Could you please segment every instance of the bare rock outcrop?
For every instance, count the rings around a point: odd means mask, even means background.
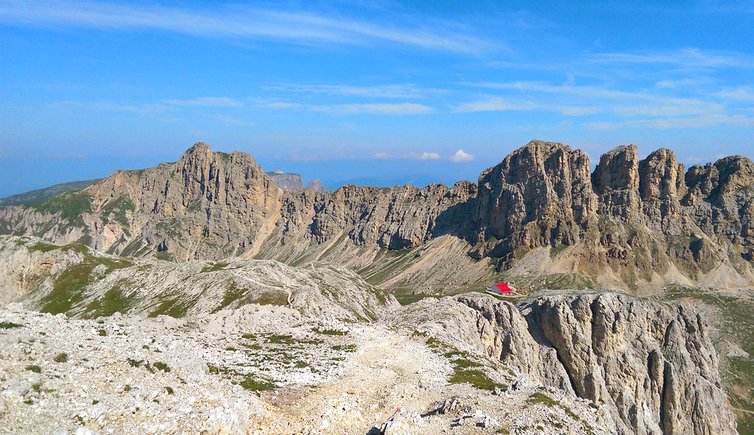
[[[599,195],[599,213],[626,222],[638,216],[640,209],[640,199],[638,194],[639,184],[639,165],[638,150],[635,145],[617,147],[611,151],[602,155],[592,177],[595,192]]]
[[[300,174],[291,173],[287,173],[280,170],[275,170],[266,174],[274,181],[277,186],[286,191],[293,192],[299,192],[305,190],[303,179]]]
[[[725,434],[736,433],[736,423],[722,388],[718,367],[718,357],[704,322],[699,315],[683,305],[673,305],[636,299],[622,294],[602,293],[596,294],[546,296],[517,306],[482,295],[466,295],[417,306],[397,317],[397,322],[414,322],[419,330],[450,342],[462,349],[479,352],[502,361],[538,382],[558,388],[599,404],[607,404],[619,425],[619,432],[627,434],[658,434],[662,433]]]
[[[580,241],[597,207],[590,180],[589,158],[582,152],[558,143],[537,141],[532,142],[508,156],[498,165],[483,172],[479,179],[479,192],[476,199],[475,227],[478,231],[480,242],[492,238],[501,241],[490,249],[490,255],[503,257],[511,254],[517,249],[529,249],[541,246],[572,245]]]

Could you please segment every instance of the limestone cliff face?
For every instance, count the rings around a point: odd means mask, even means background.
[[[92,201],[92,208],[101,219],[112,210],[126,218],[121,221],[124,236],[108,245],[95,241],[95,248],[120,253],[133,254],[151,252],[162,252],[177,259],[214,258],[239,254],[253,248],[256,240],[266,238],[278,217],[283,193],[247,153],[213,153],[207,144],[197,143],[176,162],[141,171],[118,171],[112,176],[86,190]]]
[[[396,273],[422,264],[421,256],[431,252],[447,256],[434,241],[454,237],[470,259],[486,259],[498,269],[516,275],[527,258],[542,249],[551,251],[553,266],[540,262],[540,270],[585,275],[602,285],[689,284],[736,287],[754,284],[754,164],[747,158],[733,156],[685,171],[670,150],[661,149],[640,160],[636,146],[622,146],[603,155],[592,173],[587,155],[562,144],[534,140],[482,173],[477,184],[462,181],[451,187],[441,186],[380,188],[345,186],[333,192],[286,192],[279,188],[247,153],[213,153],[206,144],[197,143],[177,161],[141,171],[120,171],[83,191],[65,194],[39,206],[0,208],[0,233],[35,235],[59,243],[82,242],[99,250],[126,255],[161,255],[177,259],[217,259],[233,256],[276,258],[292,262],[363,257],[373,259],[375,250],[414,250],[412,259],[390,268]]]
[[[592,174],[589,170],[589,160],[583,153],[561,144],[533,141],[506,158],[498,165],[484,172],[480,178],[475,218],[467,237],[476,244],[472,254],[496,258],[500,269],[511,269],[533,249],[545,246],[561,252],[566,247],[578,247],[578,254],[569,260],[572,270],[585,273],[605,285],[637,284],[650,282],[723,286],[751,285],[754,238],[751,233],[754,192],[754,163],[742,156],[728,157],[706,167],[694,166],[687,173],[669,149],[660,149],[639,160],[636,145],[622,146],[603,155]]]
[[[607,406],[624,434],[690,433],[697,434],[736,434],[736,423],[722,388],[718,367],[718,357],[704,322],[699,315],[683,305],[674,305],[647,301],[613,293],[592,294],[547,296],[517,306],[485,296],[468,295],[427,303],[397,316],[397,323],[406,322],[435,337],[449,341],[458,347],[499,359],[508,366],[540,382]]]
[[[592,190],[588,157],[582,152],[557,143],[534,141],[507,157],[498,165],[483,172],[479,179],[479,193],[476,199],[476,224],[480,242],[494,238],[500,241],[488,254],[506,259],[519,249],[527,250],[540,246],[573,245],[579,241],[589,226],[591,217],[595,214],[597,202]]]
[[[286,197],[287,206],[284,214],[287,224],[283,233],[284,237],[294,236],[301,233],[302,229],[317,242],[323,242],[344,234],[357,245],[376,245],[383,248],[394,249],[403,249],[417,246],[430,239],[432,230],[441,227],[437,219],[452,206],[469,201],[477,191],[472,183],[459,183],[451,188],[441,185],[432,185],[422,189],[411,186],[404,186],[393,188],[382,188],[346,186],[332,193],[308,194]]]

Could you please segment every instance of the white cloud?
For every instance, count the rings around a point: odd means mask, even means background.
[[[593,114],[599,112],[600,108],[592,106],[557,105],[553,104],[540,104],[530,101],[524,101],[514,102],[500,98],[490,98],[484,100],[461,104],[455,107],[454,111],[463,113],[474,112],[515,111],[533,111],[535,110],[560,113],[565,116],[583,116]]]
[[[238,107],[243,106],[241,102],[231,98],[225,97],[198,97],[200,98],[186,99],[171,99],[163,100],[163,103],[174,106],[195,106],[218,107]]]
[[[436,152],[422,152],[422,153],[414,155],[412,155],[412,157],[418,160],[436,160],[441,158],[440,154]]]
[[[473,155],[466,152],[462,149],[458,149],[454,154],[449,157],[449,160],[460,163],[461,162],[466,162],[471,161],[475,158],[474,157]]]
[[[754,59],[740,53],[718,53],[706,52],[696,48],[687,48],[674,51],[648,51],[633,53],[600,53],[592,55],[589,60],[593,62],[604,63],[631,64],[664,64],[675,65],[684,68],[754,68]]]
[[[393,158],[393,155],[389,153],[385,152],[378,152],[374,154],[373,153],[373,158],[378,159],[389,159]]]
[[[730,115],[722,113],[716,114],[682,117],[674,117],[643,119],[639,119],[616,121],[605,121],[586,123],[585,127],[592,130],[608,130],[624,128],[638,128],[673,129],[684,129],[707,128],[722,126],[731,126],[754,127],[754,117],[749,117],[741,115]]]
[[[301,110],[337,114],[355,115],[362,114],[385,115],[413,115],[430,113],[434,111],[433,108],[426,105],[413,103],[374,103],[352,104],[303,104],[277,100],[251,99],[255,107],[279,110]]]
[[[270,109],[278,110],[293,109],[301,109],[303,105],[296,103],[281,101],[274,101],[258,99],[252,99],[255,107]]]
[[[404,28],[376,23],[342,16],[334,16],[330,13],[292,12],[235,5],[231,6],[207,8],[198,7],[194,9],[140,4],[120,4],[116,2],[59,1],[53,2],[11,0],[0,4],[0,22],[13,25],[58,27],[63,26],[121,30],[138,29],[153,29],[205,37],[224,37],[275,40],[304,45],[323,44],[363,45],[379,42],[411,46],[422,49],[448,51],[459,53],[476,54],[501,45],[476,37],[457,32],[447,32],[448,26],[441,32],[425,30],[414,23],[406,23]]]
[[[735,88],[730,88],[724,89],[714,94],[716,96],[727,100],[744,101],[754,101],[754,90],[750,87],[739,87]]]
[[[513,103],[501,98],[492,98],[484,100],[461,104],[455,108],[455,111],[460,112],[474,112],[497,111],[516,111],[533,110],[537,108],[537,105],[532,102]]]
[[[447,92],[440,89],[433,89],[419,88],[412,84],[379,85],[371,86],[329,85],[281,84],[283,85],[267,86],[264,89],[268,91],[277,91],[332,96],[358,97],[365,98],[411,99],[420,99],[424,98],[429,94],[435,94]]]
[[[433,112],[432,108],[423,104],[407,103],[376,103],[372,104],[347,104],[325,105],[314,105],[306,106],[309,110],[323,112],[341,114],[365,114],[388,115],[409,115],[424,114]]]

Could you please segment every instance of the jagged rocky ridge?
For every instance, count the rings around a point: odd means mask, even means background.
[[[249,155],[242,153],[213,153],[206,144],[196,143],[179,161],[140,171],[122,171],[80,192],[67,194],[36,207],[4,207],[0,213],[1,233],[35,235],[57,243],[83,242],[96,249],[123,255],[158,255],[178,260],[217,259],[236,256],[277,259],[294,264],[322,260],[335,261],[368,274],[387,287],[416,284],[428,278],[420,257],[449,257],[464,273],[445,276],[436,284],[447,284],[452,276],[474,276],[454,283],[462,288],[490,278],[495,269],[512,275],[551,274],[577,276],[585,286],[671,284],[734,287],[754,284],[753,262],[754,252],[754,162],[739,155],[685,171],[669,149],[661,149],[640,160],[636,146],[623,146],[603,155],[592,173],[588,155],[561,144],[534,140],[482,173],[477,184],[462,181],[451,187],[442,186],[381,188],[345,186],[334,192],[286,192],[279,188]],[[407,255],[386,271],[375,264],[385,250]]]
[[[697,313],[683,305],[673,305],[636,299],[620,293],[543,296],[516,307],[510,303],[479,295],[467,295],[435,301],[425,300],[398,316],[395,323],[415,326],[420,331],[449,342],[458,347],[503,361],[507,366],[526,374],[536,381],[607,406],[617,424],[617,432],[624,434],[669,433],[715,434],[736,433],[736,423],[721,385],[717,356],[707,325]]]

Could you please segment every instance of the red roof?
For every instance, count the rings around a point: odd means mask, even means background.
[[[509,285],[505,282],[501,283],[496,283],[494,286],[497,290],[504,294],[512,293],[513,291]]]

